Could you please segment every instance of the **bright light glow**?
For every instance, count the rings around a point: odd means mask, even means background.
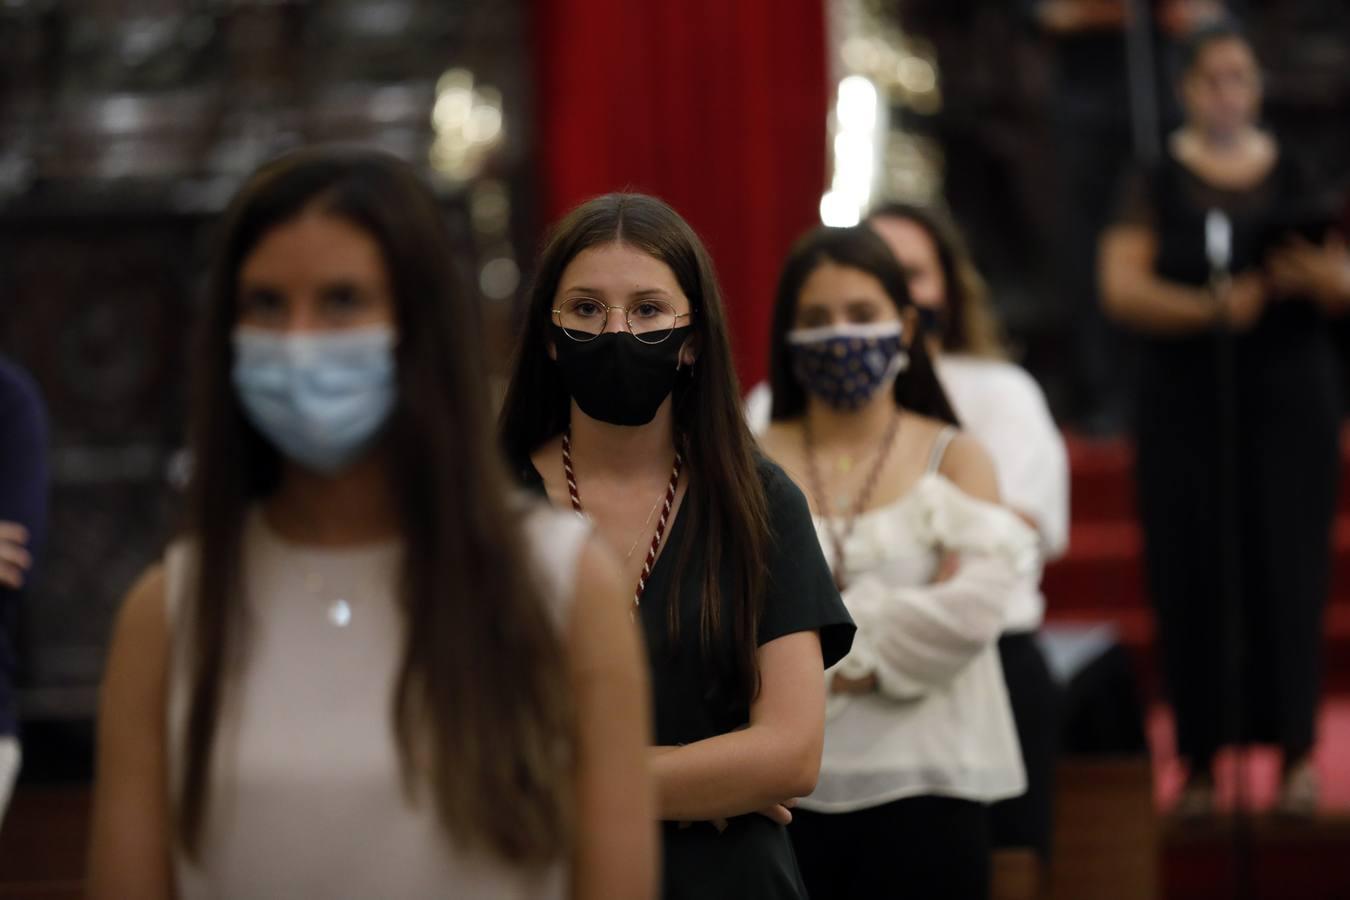
[[[831,190],[822,196],[820,204],[820,216],[823,224],[833,227],[850,227],[859,224],[861,217],[861,208],[852,200],[836,191]]]
[[[904,89],[915,94],[925,94],[931,92],[936,87],[937,79],[934,67],[926,60],[917,56],[908,56],[898,64],[897,79]]]
[[[473,73],[467,69],[457,68],[445,71],[437,81],[436,98],[431,111],[431,122],[436,135],[428,154],[428,162],[438,174],[454,182],[468,181],[477,175],[490,152],[500,141],[505,126],[501,91],[489,85],[475,86]]]
[[[469,145],[461,140],[448,140],[444,137],[439,137],[433,141],[429,151],[429,162],[433,169],[443,176],[453,181],[465,181],[472,177],[475,171]]]
[[[480,273],[480,288],[486,297],[493,300],[507,299],[513,294],[519,284],[520,275],[519,270],[514,260],[508,257],[498,257],[486,263]]]
[[[463,128],[469,120],[473,110],[473,91],[466,89],[454,88],[443,92],[438,96],[433,108],[432,117],[433,125],[438,132],[446,132]]]
[[[465,136],[471,143],[490,143],[500,135],[502,128],[502,112],[498,107],[487,105],[479,105],[474,107],[464,129]]]
[[[835,155],[835,169],[832,185],[833,190],[846,196],[859,206],[866,206],[869,201],[876,168],[870,136],[842,134],[836,138]]]
[[[838,122],[842,131],[851,132],[855,131],[872,132],[876,127],[878,93],[874,84],[869,80],[861,76],[854,75],[845,78],[839,83],[836,113]]]
[[[875,85],[865,77],[852,74],[839,82],[835,112],[835,134],[833,142],[833,172],[831,188],[821,200],[821,217],[826,224],[846,226],[857,224],[863,210],[869,206],[877,169],[877,138],[879,94]]]
[[[467,92],[471,91],[474,85],[474,76],[470,70],[462,68],[454,68],[444,72],[437,81],[436,91],[439,95],[456,90]]]
[[[871,168],[874,156],[873,134],[865,132],[842,132],[836,136],[834,145],[836,172],[842,169],[852,170],[845,175],[851,178],[859,168]]]
[[[841,48],[841,56],[847,67],[853,70],[865,70],[869,57],[870,46],[867,40],[861,37],[851,37],[844,42]]]

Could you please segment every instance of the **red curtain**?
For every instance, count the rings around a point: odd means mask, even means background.
[[[551,223],[572,206],[596,194],[625,189],[652,193],[672,204],[702,236],[714,257],[727,304],[739,371],[746,388],[763,377],[767,367],[768,324],[778,269],[793,239],[816,222],[819,198],[825,182],[825,128],[828,98],[823,0],[534,0],[537,122],[536,147],[545,221]]]

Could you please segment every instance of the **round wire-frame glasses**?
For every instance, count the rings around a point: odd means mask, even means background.
[[[607,325],[610,311],[616,309],[623,310],[626,328],[634,338],[645,344],[658,344],[667,339],[682,319],[688,318],[690,313],[677,313],[672,305],[660,299],[640,299],[626,307],[609,305],[593,298],[573,297],[551,310],[557,324],[571,340],[588,343],[603,333]]]

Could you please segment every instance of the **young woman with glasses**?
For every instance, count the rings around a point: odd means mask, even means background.
[[[91,895],[97,898],[490,896],[495,898],[650,897],[655,887],[655,832],[645,757],[647,711],[637,635],[628,620],[614,562],[576,518],[526,503],[498,462],[473,308],[453,282],[443,221],[433,197],[407,166],[381,154],[313,149],[265,165],[245,186],[225,217],[198,353],[191,439],[194,467],[187,534],[132,591],[117,624],[104,685],[92,846]]]
[[[776,466],[758,456],[740,410],[721,299],[710,260],[697,236],[669,206],[649,196],[616,193],[586,202],[558,224],[542,253],[503,414],[504,444],[524,483],[589,520],[619,554],[630,592],[625,605],[645,634],[655,701],[656,743],[649,756],[664,837],[664,896],[668,898],[798,898],[806,896],[784,826],[792,799],[813,789],[820,760],[824,707],[821,671],[846,653],[853,631],[819,548],[803,496]]]

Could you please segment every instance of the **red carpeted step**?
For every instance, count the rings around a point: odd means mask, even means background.
[[[1071,475],[1071,520],[1075,523],[1098,522],[1134,518],[1136,509],[1133,479],[1133,448],[1126,440],[1094,440],[1066,434],[1065,439],[1068,451]]]
[[[1043,580],[1043,589],[1049,610],[1082,609],[1105,611],[1139,606],[1148,602],[1143,577],[1142,536],[1134,520],[1076,522],[1071,529],[1069,554],[1046,567]]]
[[[1201,822],[1171,822],[1164,831],[1159,862],[1162,900],[1232,900],[1239,897],[1254,900],[1342,900],[1350,895],[1350,868],[1344,863],[1350,851],[1350,818],[1342,814],[1321,815],[1307,820],[1270,815],[1255,817],[1236,843],[1233,820],[1223,817]]]
[[[1143,606],[1123,606],[1112,609],[1049,609],[1046,619],[1047,627],[1059,624],[1091,624],[1110,623],[1115,627],[1118,640],[1131,654],[1136,672],[1147,696],[1160,697],[1160,669],[1154,619],[1151,609]],[[1326,692],[1350,693],[1350,603],[1341,603],[1328,607],[1324,621],[1323,663]]]
[[[1117,519],[1134,519],[1136,511],[1135,492],[1133,480],[1134,454],[1132,444],[1126,439],[1092,439],[1066,433],[1064,437],[1068,451],[1071,473],[1071,516],[1074,523],[1106,521]],[[1350,425],[1342,432],[1342,466],[1339,496],[1339,512],[1350,516]]]
[[[1070,554],[1045,568],[1043,587],[1049,611],[1107,611],[1137,606],[1146,606],[1149,602],[1144,580],[1142,534],[1133,520],[1075,523],[1071,529]],[[1341,516],[1335,523],[1332,536],[1333,558],[1332,591],[1329,604],[1333,606],[1350,606],[1350,516]]]
[[[1133,450],[1127,441],[1095,441],[1066,436],[1072,474],[1072,524],[1069,555],[1046,568],[1043,585],[1047,601],[1047,625],[1112,623],[1121,643],[1130,653],[1143,695],[1154,700],[1162,698],[1160,649],[1144,578],[1142,537],[1137,521],[1133,479]],[[1350,693],[1350,432],[1343,433],[1343,461],[1337,518],[1332,535],[1333,565],[1331,593],[1325,618],[1323,647],[1324,695],[1330,697]],[[1350,842],[1342,840],[1320,857],[1294,860],[1291,865],[1310,869],[1343,852]],[[1168,846],[1169,867],[1190,866],[1192,849]],[[1322,749],[1339,757],[1344,753],[1344,738],[1332,739],[1327,728]]]

